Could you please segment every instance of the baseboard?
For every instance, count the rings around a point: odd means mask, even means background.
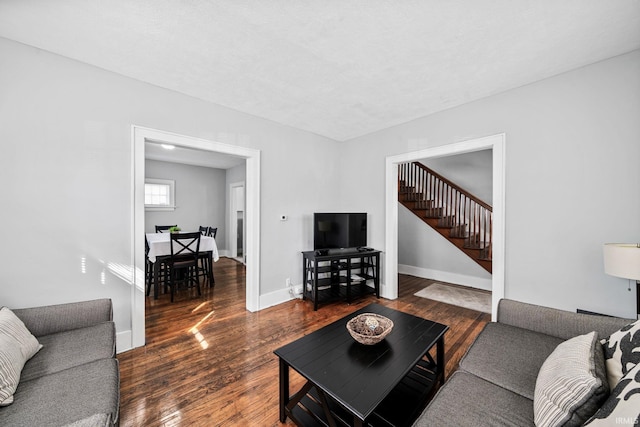
[[[116,333],[116,351],[118,354],[132,349],[132,333],[131,329],[126,331]]]
[[[406,265],[398,264],[398,273],[410,275],[422,278],[430,279],[479,289],[491,291],[492,287],[492,280],[454,273]]]
[[[259,310],[260,310],[283,303],[293,299],[293,296],[290,294],[288,289],[283,289],[275,291],[266,294],[260,295],[259,304]]]

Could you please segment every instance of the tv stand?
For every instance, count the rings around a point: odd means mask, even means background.
[[[379,299],[379,267],[380,251],[369,248],[350,248],[346,249],[336,249],[307,251],[303,252],[303,299],[310,299],[314,305],[314,311],[318,309],[319,304],[339,300],[345,300],[349,303],[355,298],[374,293]]]

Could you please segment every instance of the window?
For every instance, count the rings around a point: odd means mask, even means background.
[[[145,210],[152,211],[164,211],[175,210],[175,181],[171,180],[157,179],[146,178],[145,181]]]

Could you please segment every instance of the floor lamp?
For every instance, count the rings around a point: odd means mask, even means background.
[[[638,319],[640,319],[640,244],[608,243],[604,245],[604,265],[605,273],[614,276],[636,281],[636,311]]]

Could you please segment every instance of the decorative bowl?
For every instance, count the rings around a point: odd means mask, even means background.
[[[378,343],[381,341],[391,332],[394,325],[390,319],[375,313],[363,313],[347,321],[346,327],[352,337],[358,342],[365,345],[373,345]]]

